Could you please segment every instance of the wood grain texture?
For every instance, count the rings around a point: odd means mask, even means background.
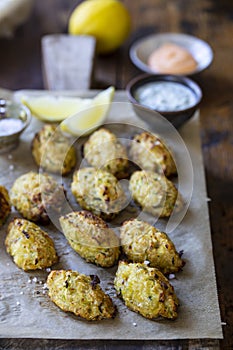
[[[200,84],[204,94],[201,109],[202,140],[208,191],[210,199],[210,212],[219,297],[223,322],[227,322],[224,328],[224,340],[220,341],[220,349],[233,349],[233,276],[232,272],[233,250],[233,238],[232,234],[233,224],[233,163],[232,159],[233,149],[233,105],[232,101],[233,83],[232,55],[233,35],[233,2],[229,0],[198,0],[194,1],[178,0],[174,1],[154,0],[124,0],[132,15],[132,33],[123,46],[111,55],[98,57],[96,62],[95,79],[92,88],[105,87],[113,84],[118,88],[124,88],[129,80],[134,76],[140,73],[131,63],[128,56],[129,45],[136,39],[148,34],[153,33],[172,31],[196,35],[210,43],[213,48],[215,56],[212,66],[208,70],[193,78]],[[67,20],[72,10],[80,1],[68,0],[35,0],[35,8],[30,20],[17,30],[15,38],[11,40],[0,39],[1,53],[0,61],[1,67],[0,86],[11,89],[32,88],[43,88],[43,84],[41,67],[40,42],[42,35],[57,33],[67,33]],[[111,341],[107,343],[99,341],[92,344],[88,342],[69,342],[46,340],[13,340],[1,339],[0,344],[0,349],[143,349],[218,349],[218,342],[210,340],[186,340],[170,342],[121,342]]]
[[[204,341],[193,340],[185,341],[179,341],[179,340],[170,342],[164,341],[160,342],[156,341],[105,341],[105,342],[98,340],[94,342],[86,341],[68,341],[56,340],[24,339],[10,340],[0,340],[0,350],[12,349],[23,350],[27,349],[40,350],[85,350],[114,350],[118,349],[125,350],[138,350],[136,349],[145,350],[187,350],[185,349],[194,350],[198,350],[202,349],[209,350],[218,350],[219,348],[218,341],[214,340]]]

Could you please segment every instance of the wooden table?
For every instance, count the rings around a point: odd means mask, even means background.
[[[100,349],[104,347],[111,349],[218,349],[220,344],[221,349],[233,349],[233,276],[232,272],[233,248],[233,161],[232,157],[233,145],[233,45],[233,2],[229,0],[198,0],[194,1],[178,0],[173,1],[155,0],[124,0],[131,13],[132,17],[132,34],[121,48],[111,55],[97,58],[95,70],[95,78],[92,88],[103,88],[110,85],[114,85],[120,89],[124,89],[128,81],[134,76],[140,73],[131,63],[128,56],[129,45],[136,39],[151,33],[168,32],[182,32],[195,35],[209,42],[213,48],[215,56],[212,66],[195,78],[203,90],[204,96],[201,106],[201,133],[208,191],[210,199],[210,213],[219,298],[221,310],[222,321],[227,323],[223,326],[224,334],[224,340],[183,340],[156,342],[116,341],[102,342],[47,340],[38,340],[22,339],[18,340],[6,339],[0,339],[0,349]],[[13,40],[0,39],[1,52],[0,59],[1,72],[0,77],[0,87],[16,90],[24,88],[31,89],[44,89],[41,68],[41,37],[46,34],[59,33],[66,33],[68,16],[79,1],[69,0],[35,0],[35,7],[29,21],[18,29]]]

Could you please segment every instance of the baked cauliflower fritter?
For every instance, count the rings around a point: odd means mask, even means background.
[[[45,232],[38,226],[36,224],[24,219],[16,218],[9,224],[7,235],[5,241],[6,249],[9,254],[13,257],[14,263],[25,271],[32,270],[43,269],[49,267],[58,262],[58,257],[55,249],[53,241],[46,232]]]
[[[166,176],[177,175],[177,170],[171,152],[162,140],[156,135],[152,134],[148,132],[144,132],[134,136],[134,137],[129,150],[130,159],[135,163],[143,170],[147,170],[163,174]]]
[[[3,186],[0,185],[0,227],[4,224],[8,217],[11,211],[11,208],[9,195],[7,189]]]
[[[181,200],[179,196],[178,197],[178,192],[174,184],[163,175],[149,171],[137,171],[132,174],[130,179],[129,186],[130,191],[135,202],[137,202],[142,208],[142,209],[151,214],[158,217],[169,217],[171,214],[176,204],[177,211],[181,206]]]
[[[64,191],[63,186],[58,184],[53,177],[45,173],[41,174],[36,173],[32,171],[22,175],[16,179],[11,189],[10,193],[10,197],[11,201],[14,206],[21,214],[25,218],[32,221],[45,223],[49,223],[49,217],[46,208],[57,213],[60,212],[63,205],[64,197]]]
[[[109,228],[107,224],[102,219],[87,211],[80,211],[78,212],[73,212],[60,218],[60,223],[64,234],[72,248],[83,258],[87,261],[103,267],[109,267],[114,265],[118,259],[119,255],[119,239],[113,230]]]
[[[177,316],[178,300],[175,294],[173,287],[165,276],[155,267],[149,267],[140,263],[132,263],[120,262],[118,268],[114,282],[115,288],[118,294],[123,300],[126,306],[130,309],[141,314],[143,316],[149,319],[153,319],[160,316],[171,319],[175,319]]]
[[[156,267],[164,274],[175,273],[182,269],[184,262],[181,258],[182,252],[179,254],[176,250],[175,246],[165,232],[161,232],[151,225],[145,222],[134,219],[122,223],[120,238],[123,251],[129,260],[133,262],[141,262],[148,261],[151,267]]]
[[[68,175],[74,167],[76,163],[76,156],[75,147],[71,146],[68,139],[64,136],[56,125],[46,124],[35,136],[32,142],[32,154],[34,158],[37,165],[42,168],[46,171],[54,173],[59,173],[63,175]]]
[[[108,171],[114,175],[118,178],[123,178],[127,176],[128,160],[126,149],[112,132],[104,128],[101,128],[90,136],[88,140],[84,145],[84,156],[89,164],[97,168],[103,169]]]
[[[71,187],[72,192],[80,206],[84,209],[88,210],[92,212],[96,215],[101,217],[105,220],[110,220],[114,218],[123,208],[126,202],[126,197],[122,188],[116,177],[107,171],[89,167],[83,168],[75,172],[73,176],[73,181]]]
[[[116,309],[110,297],[104,293],[99,284],[99,279],[96,275],[87,276],[76,271],[71,271],[60,270],[58,271],[54,270],[48,275],[47,282],[47,286],[49,289],[48,295],[55,304],[65,312],[71,312],[89,321],[92,321],[113,318],[116,313]]]

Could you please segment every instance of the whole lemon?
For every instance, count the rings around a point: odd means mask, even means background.
[[[117,0],[86,0],[76,7],[70,16],[68,30],[70,34],[76,35],[85,34],[95,36],[97,43],[97,53],[108,53],[113,51],[119,47],[127,37],[130,31],[131,24],[129,12],[123,4]]]

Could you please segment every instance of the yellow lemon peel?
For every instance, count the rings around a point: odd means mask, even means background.
[[[111,86],[107,89],[99,93],[86,108],[64,120],[60,125],[60,129],[64,132],[76,136],[84,136],[92,132],[104,122],[107,116],[110,106],[114,96],[115,88]]]
[[[94,107],[96,103],[99,99],[98,95],[100,94],[100,96],[107,90],[114,93],[114,86],[103,91],[98,94],[93,98],[84,98],[78,97],[60,96],[44,95],[36,96],[24,95],[20,96],[21,102],[27,106],[30,110],[33,116],[42,121],[47,122],[60,122],[75,114],[79,113],[81,111]],[[105,94],[108,95],[108,93]],[[103,97],[100,98],[103,99]]]
[[[91,35],[95,37],[97,41],[97,52],[102,54],[111,52],[118,48],[122,44],[129,34],[131,26],[130,14],[124,4],[117,0],[86,0],[77,6],[72,13],[69,19],[68,30],[71,35]]]

